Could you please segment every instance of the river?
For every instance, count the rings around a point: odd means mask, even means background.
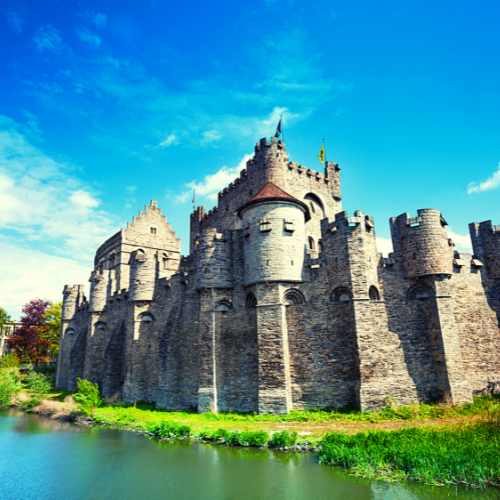
[[[396,485],[354,478],[340,469],[319,465],[313,456],[262,449],[220,446],[188,441],[160,441],[130,432],[111,429],[80,426],[10,410],[0,412],[0,500],[147,500],[192,500],[286,500],[361,500],[474,499],[481,500],[500,499],[500,490],[489,489],[485,493],[457,487],[431,487],[418,484]]]

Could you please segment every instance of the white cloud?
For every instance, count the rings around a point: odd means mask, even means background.
[[[222,138],[218,131],[213,129],[213,130],[206,131],[202,133],[203,138],[201,142],[201,144],[208,144],[221,140]]]
[[[2,239],[0,241],[0,253],[2,257],[2,264],[0,268],[0,307],[4,308],[15,320],[20,316],[22,306],[32,299],[39,298],[57,302],[62,301],[62,292],[65,284],[82,284],[87,285],[92,263],[83,264],[68,258],[50,255],[36,250],[26,248],[10,240]]]
[[[376,242],[377,250],[378,252],[383,254],[384,257],[388,257],[389,254],[393,252],[393,248],[392,239],[388,239],[381,237],[376,237]]]
[[[62,44],[62,39],[59,31],[54,28],[52,24],[40,26],[33,38],[38,52],[49,51],[56,52],[60,48]]]
[[[499,161],[498,170],[491,175],[488,179],[482,182],[478,185],[475,184],[475,182],[471,182],[468,186],[467,191],[468,194],[475,193],[488,190],[493,189],[500,187],[500,163]]]
[[[23,27],[24,23],[23,19],[13,10],[9,9],[5,15],[7,23],[10,26],[14,33],[19,34],[23,31]]]
[[[91,10],[83,13],[78,13],[79,17],[88,21],[95,25],[97,27],[102,28],[106,26],[107,22],[107,17],[105,14],[97,12]]]
[[[86,186],[73,174],[74,168],[71,164],[52,158],[35,146],[19,131],[20,127],[14,122],[4,117],[0,117],[0,141],[0,229],[14,230],[24,235],[27,241],[37,241],[41,244],[52,246],[57,253],[69,255],[77,259],[86,259],[94,253],[96,247],[100,244],[116,230],[118,223],[115,217],[99,209],[100,202],[92,193],[90,188]]]
[[[463,252],[468,253],[472,251],[472,245],[471,240],[469,235],[464,236],[456,233],[452,231],[450,227],[448,227],[447,230],[448,237],[455,243],[456,249]]]
[[[87,29],[77,29],[77,33],[81,41],[91,47],[99,47],[101,44],[101,40],[99,36],[91,31]]]
[[[175,134],[173,133],[171,133],[167,138],[158,144],[158,147],[166,147],[177,144],[177,138]]]
[[[193,181],[185,185],[190,189],[174,197],[175,202],[180,203],[184,203],[190,200],[193,189],[197,196],[205,197],[211,201],[216,202],[218,193],[220,191],[238,177],[240,173],[246,166],[247,161],[253,157],[253,154],[246,154],[236,167],[230,168],[223,166],[219,171],[212,175],[207,175],[202,182]]]

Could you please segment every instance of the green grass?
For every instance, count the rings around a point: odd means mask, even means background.
[[[363,477],[393,481],[413,480],[422,481],[428,484],[447,484],[456,483],[482,487],[488,484],[500,485],[500,429],[499,422],[500,408],[497,408],[495,418],[473,423],[462,423],[439,428],[429,427],[410,428],[394,431],[375,431],[363,432],[352,435],[333,433],[326,434],[320,445],[319,460],[323,463],[343,466],[355,474]]]

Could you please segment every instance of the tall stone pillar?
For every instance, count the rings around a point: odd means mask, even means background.
[[[257,284],[257,321],[259,386],[258,397],[258,410],[260,414],[266,413],[275,414],[287,414],[292,408],[291,383],[289,357],[289,349],[286,318],[286,307],[282,302],[280,295],[280,285],[276,283]]]

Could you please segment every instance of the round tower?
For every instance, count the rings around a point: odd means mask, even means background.
[[[285,181],[285,176],[288,169],[286,167],[289,161],[289,157],[283,142],[274,137],[268,142],[266,138],[261,139],[255,146],[255,153],[253,159],[247,163],[247,169],[256,180],[257,184],[266,182],[268,180],[278,184],[284,185]]]
[[[91,312],[99,312],[103,311],[104,307],[106,306],[109,277],[109,270],[103,270],[101,274],[97,271],[93,271],[89,280],[91,284],[90,287],[89,310]]]
[[[195,255],[197,282],[197,288],[233,288],[231,249],[231,242],[228,237],[230,235],[217,233],[216,228],[210,228],[203,231],[197,238],[198,244],[195,251]]]
[[[474,251],[475,258],[481,260],[485,265],[489,277],[499,279],[500,277],[500,225],[493,225],[491,220],[480,223],[473,223],[469,225],[470,233]]]
[[[130,260],[130,284],[128,300],[131,301],[148,301],[153,299],[156,270],[156,260],[154,256],[146,254],[145,250],[139,249],[131,253]]]
[[[291,196],[269,181],[263,189],[248,202],[241,207],[237,212],[243,222],[244,246],[244,267],[245,285],[259,282],[274,281],[282,281],[301,282],[305,255],[306,235],[305,222],[311,218],[307,207],[304,203]]]
[[[421,276],[441,274],[452,274],[452,260],[448,238],[445,227],[446,223],[442,217],[440,211],[435,209],[423,209],[418,211],[418,217],[410,219],[409,214],[402,214],[397,218],[405,278],[411,278]]]
[[[80,305],[83,301],[83,285],[73,285],[75,286],[66,285],[63,292],[63,303],[61,317],[61,321],[69,321],[73,319],[76,315],[77,310]]]

